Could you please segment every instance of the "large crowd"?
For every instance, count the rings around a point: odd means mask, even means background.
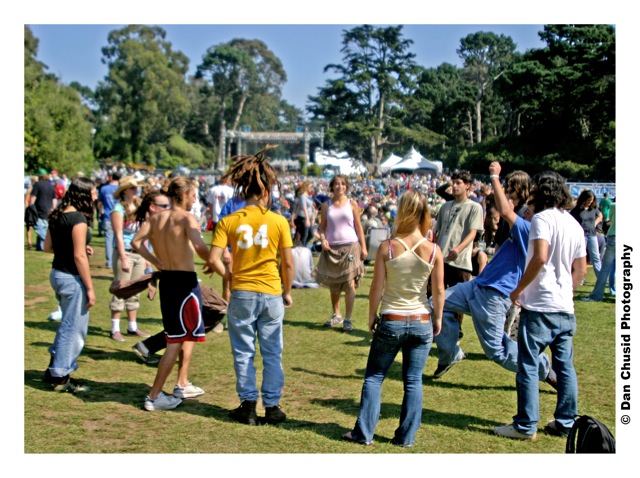
[[[264,150],[253,156],[239,156],[221,176],[148,173],[119,167],[104,168],[85,178],[41,170],[37,176],[25,177],[25,222],[28,248],[53,253],[50,281],[60,306],[48,318],[60,321],[44,377],[56,392],[85,393],[90,389],[72,378],[88,332],[89,310],[96,302],[90,271],[92,230],[105,237],[105,266],[113,270],[114,283],[129,285],[157,279],[164,330],[152,338],[137,327],[138,294],[111,297],[111,339],[122,342],[125,334],[140,338],[132,350],[146,364],[157,364],[157,374],[142,407],[147,411],[174,409],[184,400],[206,393],[187,378],[195,343],[206,340],[202,316],[202,295],[194,264],[195,253],[205,262],[204,273],[222,276],[222,299],[228,304],[225,322],[213,328],[218,334],[227,328],[233,354],[239,407],[231,411],[232,418],[244,424],[279,424],[287,418],[280,405],[284,383],[282,362],[284,310],[293,306],[292,287],[327,287],[332,304],[325,325],[352,332],[354,302],[367,264],[373,264],[373,278],[369,293],[368,329],[373,337],[366,368],[357,422],[342,439],[371,445],[380,409],[381,385],[396,355],[402,352],[404,391],[400,421],[392,443],[404,447],[413,446],[422,411],[422,377],[432,343],[437,345],[438,364],[433,377],[440,378],[467,357],[461,347],[463,315],[470,316],[486,357],[515,374],[519,405],[512,422],[493,430],[498,435],[521,440],[536,440],[539,420],[538,399],[540,381],[557,390],[557,408],[545,431],[567,437],[577,417],[578,380],[573,366],[574,290],[583,282],[590,262],[598,279],[586,301],[602,301],[608,282],[610,295],[615,295],[615,201],[605,196],[599,203],[589,189],[572,199],[563,177],[551,171],[531,177],[524,171],[513,171],[502,178],[500,163],[490,163],[487,183],[474,178],[466,170],[447,174],[395,174],[379,178],[334,176],[323,178],[278,173],[270,164]],[[164,394],[163,387],[177,361],[178,375],[172,394]],[[258,388],[254,363],[258,343],[263,364],[262,385]],[[204,244],[202,232],[213,231],[212,243]],[[266,414],[258,417],[257,404],[261,398]],[[119,328],[123,311],[127,318],[126,331]]]

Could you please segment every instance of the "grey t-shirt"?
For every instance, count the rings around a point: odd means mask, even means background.
[[[442,251],[443,257],[447,256],[452,248],[456,247],[469,232],[473,230],[483,232],[483,213],[481,205],[474,201],[468,199],[462,202],[449,201],[442,205],[439,211],[435,230],[436,234],[437,242]],[[472,263],[471,263],[473,244],[473,240],[458,256],[454,261],[445,261],[448,265],[467,271],[472,271]]]

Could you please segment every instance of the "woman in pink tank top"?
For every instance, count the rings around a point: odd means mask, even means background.
[[[357,203],[346,196],[348,188],[348,181],[346,177],[341,175],[336,175],[331,181],[329,187],[333,194],[331,200],[323,203],[321,211],[320,235],[322,242],[322,250],[316,272],[316,281],[321,285],[329,288],[333,311],[332,317],[324,324],[329,327],[343,325],[343,330],[349,332],[353,329],[351,317],[355,300],[355,289],[359,286],[359,282],[365,271],[363,261],[367,256],[366,240],[360,218],[360,213]],[[344,321],[341,314],[340,297],[342,292],[345,292],[345,316]]]

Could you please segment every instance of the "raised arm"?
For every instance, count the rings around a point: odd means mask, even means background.
[[[504,192],[500,179],[501,165],[497,162],[492,162],[489,167],[490,178],[497,210],[502,218],[509,224],[509,228],[512,228],[517,218],[517,214],[513,211],[513,204],[509,201]]]

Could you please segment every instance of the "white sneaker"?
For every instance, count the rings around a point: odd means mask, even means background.
[[[175,409],[183,400],[172,395],[168,396],[161,392],[160,392],[155,400],[153,400],[147,396],[144,403],[144,409],[148,411],[163,410],[168,410]]]
[[[331,318],[324,323],[325,326],[332,327],[338,326],[342,324],[343,322],[343,318],[339,315],[334,313]]]
[[[205,394],[204,390],[199,387],[195,386],[190,382],[185,387],[181,387],[176,384],[174,388],[173,395],[176,397],[183,399],[189,398],[193,398]]]
[[[497,435],[508,438],[521,440],[532,441],[536,441],[537,437],[537,431],[530,435],[523,433],[517,430],[512,424],[502,426],[494,428],[494,433]]]
[[[60,306],[58,306],[57,310],[49,314],[48,319],[50,321],[61,321],[62,317],[62,312]]]

